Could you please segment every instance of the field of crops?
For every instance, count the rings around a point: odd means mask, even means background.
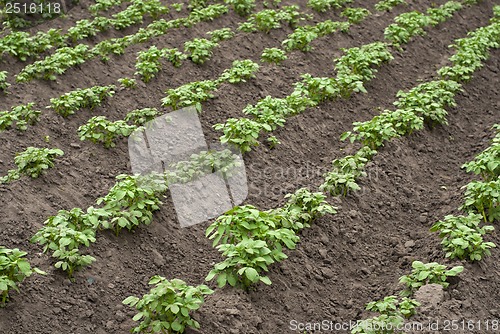
[[[51,14],[61,2],[34,1],[46,15],[14,15],[15,1],[2,1],[0,45],[0,334],[43,333],[222,333],[399,333],[402,326],[410,333],[484,333],[500,331],[500,237],[498,233],[500,214],[500,7],[494,0],[419,1],[389,0],[185,0],[96,0],[62,1],[66,15]],[[242,154],[243,165],[231,151],[203,151],[153,175],[134,175],[128,137],[181,109],[198,115],[206,142],[231,145]],[[226,181],[235,167],[245,168],[248,195],[242,204],[203,223],[182,228],[173,193],[174,184],[193,184],[217,170]]]

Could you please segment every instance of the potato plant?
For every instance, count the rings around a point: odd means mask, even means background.
[[[281,49],[277,48],[267,48],[265,49],[264,49],[261,55],[261,60],[262,62],[278,64],[282,62],[288,58],[285,51]]]
[[[26,130],[28,125],[33,125],[37,122],[40,115],[42,111],[34,110],[34,103],[29,103],[25,105],[13,106],[10,111],[0,111],[0,132],[9,129],[15,123],[16,128],[23,131]]]
[[[134,307],[138,312],[133,318],[134,321],[142,321],[139,325],[131,330],[132,333],[184,333],[187,328],[193,328],[198,329],[200,326],[198,322],[192,318],[190,313],[199,309],[204,302],[204,296],[212,294],[214,291],[210,289],[205,285],[191,286],[187,285],[184,281],[177,279],[168,280],[161,276],[152,276],[148,284],[156,286],[149,291],[149,293],[140,298],[133,296],[127,297],[122,303]]]
[[[365,166],[371,157],[377,152],[364,145],[355,155],[349,155],[339,159],[335,159],[332,163],[332,170],[324,175],[325,181],[320,187],[320,190],[327,192],[334,196],[340,195],[347,196],[349,191],[355,191],[361,189],[357,183],[358,178],[367,176],[364,170]]]
[[[494,226],[479,226],[482,221],[482,215],[472,213],[467,216],[458,216],[448,215],[441,221],[436,222],[431,229],[432,232],[439,232],[439,236],[442,240],[441,244],[443,245],[447,257],[451,259],[457,258],[462,260],[467,259],[474,261],[478,261],[491,254],[489,249],[497,246],[493,242],[484,242],[483,236],[494,231]]]
[[[137,61],[135,66],[137,70],[135,73],[136,75],[140,75],[143,82],[148,83],[155,75],[155,74],[161,70],[161,65],[160,60],[163,56],[163,52],[154,45],[147,50],[138,52]]]
[[[307,6],[318,12],[325,12],[333,8],[334,9],[339,9],[343,7],[344,5],[352,2],[352,0],[308,0]]]
[[[157,178],[149,180],[142,176],[138,175],[128,175],[122,174],[116,177],[118,181],[110,190],[107,195],[98,199],[96,203],[99,205],[104,204],[103,209],[110,214],[109,218],[102,221],[100,227],[104,229],[112,229],[117,236],[124,227],[130,231],[142,224],[147,225],[151,223],[153,212],[159,209],[160,201],[159,196],[165,191],[167,187],[163,178]]]
[[[461,189],[465,189],[464,199],[464,203],[461,208],[462,209],[467,212],[479,212],[483,217],[485,222],[492,222],[500,219],[500,176],[495,180],[486,182],[480,181],[472,181]]]
[[[252,13],[255,7],[255,0],[225,0],[224,2],[229,5],[231,5],[232,9],[238,14],[241,16],[247,16]]]
[[[181,66],[183,61],[183,60],[187,59],[187,56],[176,48],[167,49],[169,48],[162,50],[162,57],[166,58],[173,66],[177,68]]]
[[[250,119],[244,118],[237,119],[235,118],[229,118],[224,124],[214,124],[213,129],[223,131],[224,135],[219,138],[222,143],[228,143],[239,147],[242,153],[249,152],[254,147],[259,145],[258,139],[260,132],[266,125]],[[267,125],[270,132],[271,128]]]
[[[230,176],[235,168],[242,166],[237,155],[233,154],[231,150],[226,149],[221,151],[202,151],[197,154],[193,154],[186,160],[170,164],[167,171],[165,173],[165,179],[167,184],[178,183],[187,183],[208,174],[217,173],[226,179]]]
[[[481,175],[482,178],[486,181],[493,181],[500,176],[500,124],[497,124],[492,127],[496,130],[496,136],[494,137],[490,146],[478,155],[471,161],[463,165],[462,168],[466,169],[467,172],[472,172],[477,175]]]
[[[398,100],[393,104],[400,109],[411,111],[417,115],[423,117],[425,121],[432,125],[437,124],[447,125],[447,111],[443,108],[447,106],[452,107],[456,106],[456,103],[454,99],[455,94],[461,90],[461,85],[453,80],[434,80],[436,81],[425,82],[411,89],[407,92],[401,91],[397,93]]]
[[[288,257],[284,253],[277,251],[274,252],[270,249],[265,241],[261,240],[246,239],[236,244],[223,244],[216,246],[225,258],[225,260],[215,265],[204,280],[210,281],[216,278],[217,284],[220,289],[227,284],[234,287],[239,287],[245,290],[249,290],[252,285],[261,282],[269,285],[273,282],[265,274],[268,270],[268,266],[275,262],[275,258],[282,260]]]
[[[99,12],[104,11],[102,12],[107,11],[113,7],[120,5],[124,0],[96,0],[94,4],[89,6],[89,10],[93,15],[97,15]]]
[[[400,277],[399,282],[407,287],[400,294],[407,297],[411,295],[422,286],[428,284],[439,284],[446,288],[449,286],[449,282],[447,282],[447,278],[456,276],[464,270],[463,266],[456,266],[450,269],[445,266],[435,262],[429,263],[424,263],[420,261],[413,261],[411,274]]]
[[[212,50],[219,45],[217,43],[207,39],[201,38],[196,38],[190,41],[186,41],[184,44],[184,49],[190,59],[196,64],[200,65],[204,63],[211,58],[213,54]]]
[[[311,17],[298,11],[298,6],[291,5],[293,6],[284,6],[281,10],[267,9],[261,11],[250,15],[246,22],[242,23],[238,28],[239,31],[250,32],[261,31],[268,34],[271,30],[281,28],[281,23],[288,23],[294,30],[299,22]]]
[[[115,121],[110,121],[104,116],[94,116],[85,124],[78,128],[78,134],[81,141],[89,140],[95,143],[102,143],[107,148],[115,147],[116,146],[115,142],[118,137],[128,137],[133,131],[137,130],[137,126],[127,124],[127,122],[123,120]]]
[[[360,321],[354,329],[350,333],[357,334],[394,333],[395,329],[400,327],[405,323],[405,318],[409,318],[416,313],[415,308],[421,305],[416,300],[404,297],[400,302],[396,296],[388,296],[381,300],[371,302],[366,305],[366,310],[372,312],[378,313],[380,315]]]
[[[23,175],[29,176],[32,178],[37,178],[46,170],[53,167],[55,158],[63,155],[63,151],[59,149],[38,148],[32,147],[28,147],[25,151],[18,153],[14,159],[15,164],[17,165],[17,169],[8,171],[7,175],[0,178],[0,183],[8,183],[19,178]]]
[[[186,84],[174,89],[168,89],[166,92],[167,96],[162,99],[162,106],[171,106],[175,110],[188,106],[194,105],[197,111],[201,113],[201,102],[203,102],[214,97],[213,93],[218,87],[218,81],[206,80],[204,81],[197,81]]]
[[[336,208],[326,202],[326,196],[321,192],[312,193],[306,188],[300,188],[292,194],[287,194],[284,198],[288,200],[283,207],[283,215],[288,219],[282,219],[281,227],[290,228],[296,232],[300,229],[310,227],[310,224],[315,220],[327,214],[337,214]]]
[[[353,132],[349,131],[342,134],[341,140],[349,139],[351,142],[359,141],[364,145],[369,147],[374,150],[384,145],[384,142],[403,135],[410,135],[413,131],[423,129],[423,118],[418,116],[411,111],[399,109],[395,111],[385,111],[381,114],[372,118],[371,120],[364,122],[354,122]]]
[[[260,100],[254,105],[249,105],[244,108],[243,113],[253,116],[255,120],[262,124],[262,129],[269,131],[273,131],[277,129],[277,127],[283,127],[286,121],[285,117],[293,114],[294,110],[290,108],[286,100],[287,99],[275,98],[270,96],[266,96],[265,98]]]
[[[221,75],[217,81],[219,82],[227,82],[233,84],[244,82],[249,79],[255,78],[255,74],[259,69],[259,65],[248,59],[244,60],[237,60],[233,61],[231,68],[225,70]]]
[[[500,32],[500,22],[495,22],[492,19],[492,22],[489,26],[481,27],[474,31],[468,34],[468,37],[456,40],[452,47],[456,49],[456,53],[448,59],[453,63],[453,66],[442,67],[438,72],[443,78],[448,78],[455,81],[469,81],[472,77],[472,73],[483,66],[482,62],[489,58],[489,50],[500,46],[499,40]]]
[[[375,9],[378,11],[389,11],[393,8],[399,5],[407,5],[407,2],[404,0],[382,0],[375,4]]]
[[[7,82],[7,78],[8,72],[6,71],[0,71],[0,90],[5,93],[10,85],[11,84]]]
[[[217,43],[233,38],[235,34],[234,33],[230,28],[222,28],[220,29],[208,32],[206,33],[211,37],[210,39],[212,42]]]
[[[361,22],[362,21],[371,14],[369,10],[364,8],[347,8],[342,11],[341,16],[345,17],[348,19],[349,23],[356,24]]]
[[[23,282],[26,278],[31,276],[34,272],[43,275],[47,274],[37,268],[32,268],[29,262],[25,258],[27,253],[16,248],[14,249],[9,249],[3,246],[0,246],[0,307],[4,307],[9,299],[9,293],[16,290],[19,294],[19,289],[18,285]]]
[[[56,50],[52,55],[48,56],[42,60],[36,61],[22,69],[22,70],[16,77],[16,81],[24,83],[28,82],[34,79],[56,80],[57,75],[63,74],[67,69],[83,63],[92,56],[88,46],[84,44],[80,44],[74,47],[63,47]]]
[[[73,114],[80,109],[84,108],[88,108],[92,109],[100,105],[108,97],[112,97],[115,93],[116,85],[111,85],[107,86],[96,86],[88,88],[75,90],[65,94],[57,98],[50,98],[51,105],[46,108],[51,108],[61,116],[66,117]]]
[[[117,80],[121,85],[121,87],[125,89],[126,88],[136,88],[137,86],[136,80],[132,78],[124,77],[125,78],[120,78]]]
[[[67,272],[69,279],[73,280],[75,271],[94,262],[95,258],[89,255],[81,255],[79,248],[82,246],[89,247],[91,243],[95,242],[95,230],[98,224],[99,219],[106,216],[106,212],[90,208],[86,214],[80,208],[75,208],[70,211],[60,210],[56,216],[49,217],[45,222],[43,227],[31,238],[30,242],[40,244],[43,248],[43,253],[52,252],[52,257],[56,259],[55,267]]]
[[[310,43],[319,37],[315,26],[302,26],[294,30],[294,32],[289,35],[282,43],[282,45],[285,51],[290,52],[294,50],[299,50],[305,52],[312,50]]]
[[[136,126],[141,126],[154,119],[161,114],[160,113],[156,108],[143,108],[141,109],[136,109],[129,112],[124,119],[125,122],[131,123]]]
[[[383,62],[387,62],[393,60],[393,57],[385,43],[381,42],[375,42],[370,44],[366,44],[360,47],[355,47],[348,49],[343,49],[345,55],[335,61],[335,68],[337,71],[337,77],[355,75],[361,76],[363,82],[373,79],[375,77],[376,69],[371,68],[374,66],[380,66]]]

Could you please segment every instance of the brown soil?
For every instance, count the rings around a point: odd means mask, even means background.
[[[336,322],[354,321],[370,315],[363,311],[366,303],[398,292],[403,287],[397,283],[399,277],[410,272],[412,260],[465,266],[465,270],[447,291],[440,307],[429,313],[424,310],[415,319],[425,321],[430,319],[475,320],[499,319],[500,252],[493,249],[492,256],[476,264],[446,260],[437,236],[429,232],[430,225],[445,215],[457,212],[462,200],[461,186],[473,178],[459,167],[489,145],[492,134],[490,127],[499,120],[499,89],[500,51],[496,50],[456,98],[458,106],[449,110],[449,125],[426,129],[409,137],[388,142],[369,165],[367,178],[362,181],[362,190],[345,198],[330,201],[339,208],[338,214],[322,218],[300,234],[301,241],[295,251],[288,252],[289,259],[270,268],[271,286],[260,286],[248,293],[229,288],[217,289],[195,316],[201,324],[200,333],[290,333],[290,321],[309,322],[325,320]],[[126,140],[110,150],[78,139],[76,129],[93,115],[105,115],[111,119],[120,119],[133,108],[160,107],[165,90],[193,80],[214,79],[236,59],[249,58],[257,62],[263,48],[278,45],[292,29],[284,27],[267,34],[239,34],[216,50],[213,58],[201,67],[187,61],[179,70],[167,64],[156,78],[134,90],[124,90],[92,112],[84,110],[66,120],[49,110],[44,111],[40,123],[24,132],[7,131],[0,134],[0,176],[14,167],[13,157],[28,146],[62,148],[65,154],[47,174],[38,179],[24,179],[0,187],[0,245],[28,250],[31,263],[48,272],[47,276],[32,276],[22,284],[20,294],[14,293],[6,308],[0,309],[0,333],[10,334],[33,333],[125,333],[134,326],[133,311],[120,302],[129,295],[140,296],[148,291],[147,279],[157,274],[170,278],[180,278],[193,285],[201,284],[211,267],[221,259],[203,233],[210,222],[181,230],[169,197],[155,215],[153,224],[119,236],[100,232],[88,252],[98,260],[77,274],[74,284],[53,267],[50,257],[28,241],[47,218],[62,209],[88,208],[114,184],[116,175],[130,172]],[[352,128],[352,122],[368,120],[379,112],[378,107],[390,108],[398,90],[407,89],[436,76],[435,71],[446,63],[453,51],[447,46],[471,30],[488,23],[494,1],[484,0],[480,4],[461,11],[449,21],[428,30],[428,36],[415,38],[391,62],[381,67],[376,78],[367,84],[368,94],[353,95],[350,99],[327,103],[293,118],[275,134],[282,144],[273,150],[263,145],[245,156],[249,189],[248,203],[265,210],[283,204],[283,195],[300,187],[318,188],[332,160],[352,151],[338,139],[341,133]],[[293,53],[280,67],[262,65],[256,79],[239,85],[223,85],[214,100],[205,104],[201,117],[206,137],[214,140],[220,135],[212,130],[211,125],[241,115],[243,107],[267,95],[281,97],[290,92],[302,72],[318,76],[334,76],[332,59],[341,55],[341,48],[356,46],[383,39],[383,30],[397,14],[411,9],[402,7],[391,12],[373,15],[346,34],[338,34],[315,41],[311,53]],[[184,41],[221,27],[236,27],[241,18],[231,13],[213,22],[175,31],[144,45],[133,46],[123,55],[104,63],[97,59],[69,71],[55,82],[34,82],[24,85],[12,84],[9,95],[0,97],[0,111],[21,103],[35,102],[40,109],[49,104],[49,99],[79,87],[113,84],[120,77],[133,76],[136,52],[150,45],[181,47]],[[88,1],[82,1],[67,19],[58,19],[32,29],[65,28],[87,15]],[[4,56],[2,67],[13,75],[26,65]],[[89,43],[134,32],[136,27],[94,38]],[[415,1],[411,8],[424,9],[431,5],[431,1]],[[319,20],[338,19],[338,14],[329,13],[315,16]],[[359,4],[371,9],[376,1],[370,0]],[[498,233],[487,238],[500,245]],[[305,9],[306,0],[285,3],[297,3]],[[44,136],[50,136],[50,144],[45,143]],[[166,20],[179,14],[167,14]]]

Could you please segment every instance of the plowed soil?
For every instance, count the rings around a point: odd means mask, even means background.
[[[96,242],[87,251],[98,261],[77,273],[74,283],[54,267],[52,259],[29,240],[47,218],[62,209],[87,208],[108,191],[118,174],[131,172],[126,139],[111,149],[79,140],[76,129],[94,115],[104,115],[113,120],[122,119],[127,112],[136,108],[155,107],[168,113],[160,104],[164,91],[194,80],[214,79],[236,59],[251,59],[257,62],[264,47],[277,47],[293,29],[285,26],[269,33],[238,34],[215,50],[213,58],[200,67],[187,60],[179,70],[166,63],[156,78],[134,90],[122,90],[94,111],[83,110],[66,119],[45,108],[51,99],[76,88],[114,84],[118,78],[133,76],[136,53],[152,45],[181,48],[185,41],[222,27],[236,27],[243,19],[232,12],[215,21],[173,31],[148,43],[134,46],[106,63],[96,59],[70,70],[53,82],[36,81],[26,84],[14,84],[14,77],[26,64],[4,55],[0,69],[9,71],[10,94],[0,96],[0,110],[33,101],[43,112],[39,123],[24,132],[11,130],[0,133],[0,176],[15,167],[12,157],[29,146],[61,148],[66,154],[45,175],[37,179],[26,178],[0,187],[0,245],[26,250],[31,264],[48,272],[47,276],[34,275],[21,284],[21,293],[13,293],[11,301],[0,312],[0,333],[11,334],[31,333],[126,334],[135,324],[131,319],[136,312],[120,303],[129,295],[141,296],[149,290],[148,281],[153,274],[182,279],[193,285],[203,284],[208,271],[222,258],[203,234],[210,222],[187,228],[179,227],[171,200],[167,195],[152,224],[116,237],[112,233],[98,232]],[[371,316],[364,309],[364,304],[400,292],[399,277],[410,272],[412,261],[437,262],[449,265],[464,265],[465,269],[447,290],[439,307],[429,310],[421,309],[415,319],[424,322],[435,319],[487,321],[500,318],[500,251],[494,249],[491,256],[475,264],[445,259],[438,236],[428,231],[433,223],[449,214],[457,213],[462,201],[462,187],[474,178],[460,167],[487,147],[492,136],[491,126],[500,119],[500,51],[496,50],[456,98],[457,106],[449,109],[449,125],[430,128],[385,144],[367,168],[368,176],[361,181],[362,190],[345,197],[328,199],[338,210],[338,214],[325,216],[300,234],[301,240],[296,250],[287,252],[289,259],[270,267],[271,286],[260,285],[248,293],[231,288],[217,289],[194,316],[201,324],[200,333],[295,333],[291,324],[323,321],[342,322],[354,321]],[[246,202],[265,210],[284,203],[284,195],[301,187],[317,190],[332,160],[353,152],[354,148],[339,140],[340,133],[352,129],[352,122],[369,120],[382,109],[391,108],[398,92],[437,77],[436,70],[446,64],[454,49],[447,48],[455,39],[465,37],[467,32],[488,24],[494,0],[483,0],[477,5],[461,10],[446,22],[427,30],[428,35],[415,38],[400,51],[394,51],[395,60],[381,66],[375,78],[366,85],[369,94],[355,94],[349,98],[323,104],[291,119],[275,134],[282,143],[272,150],[264,144],[244,156],[250,192]],[[293,52],[281,66],[262,65],[256,78],[237,85],[223,85],[216,94],[216,98],[204,104],[201,117],[206,137],[214,141],[219,135],[211,126],[230,117],[241,117],[243,107],[267,95],[282,97],[290,93],[303,72],[318,76],[335,76],[332,59],[342,55],[341,49],[383,40],[383,30],[400,13],[411,10],[424,10],[435,2],[419,0],[385,13],[373,11],[374,0],[355,3],[376,13],[344,34],[336,34],[315,40],[312,52]],[[87,7],[92,2],[81,0],[68,16],[31,28],[30,32],[57,27],[64,29],[89,16]],[[93,45],[103,39],[134,33],[138,26],[123,31],[106,33],[85,42]],[[315,20],[340,19],[339,12],[331,11],[320,15],[315,13]],[[282,2],[286,4],[299,4],[306,12],[306,0]],[[487,238],[500,246],[500,235],[493,234]],[[181,15],[174,12],[163,17],[167,20]]]

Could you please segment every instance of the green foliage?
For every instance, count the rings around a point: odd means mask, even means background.
[[[385,111],[381,114],[372,118],[371,120],[363,122],[353,122],[354,127],[353,131],[349,131],[342,134],[341,140],[349,139],[351,142],[359,141],[363,144],[373,149],[376,149],[384,145],[384,142],[396,137],[410,134],[415,130],[421,130],[423,127],[423,118],[422,118],[411,111],[399,109],[395,111]]]
[[[371,302],[366,305],[366,310],[379,313],[378,316],[360,321],[350,333],[367,334],[386,334],[395,333],[396,328],[400,328],[404,323],[404,319],[410,317],[416,313],[415,308],[421,305],[415,300],[404,297],[400,302],[396,296],[388,296],[381,300]]]
[[[67,34],[66,32],[66,37],[70,39],[74,44],[79,40],[87,38],[96,35],[100,32],[105,30],[109,28],[110,24],[110,20],[106,18],[97,18],[92,21],[86,19],[80,20],[76,22],[75,26],[69,28]]]
[[[187,59],[187,56],[176,48],[171,48],[173,49],[163,49],[163,53],[162,56],[168,60],[173,66],[177,68],[181,66],[183,60]]]
[[[289,228],[297,232],[299,229],[309,227],[311,222],[327,214],[336,214],[337,212],[335,207],[333,207],[326,202],[326,196],[320,192],[312,193],[306,188],[300,188],[292,194],[288,194],[284,197],[287,201],[283,208],[283,212],[285,212],[288,219],[282,220],[282,227]],[[293,225],[287,225],[288,222],[293,222]]]
[[[400,15],[395,18],[395,23],[388,26],[384,31],[384,37],[395,45],[397,46],[408,43],[411,38],[418,35],[423,37],[426,33],[423,28],[430,25],[434,23],[433,19],[431,17],[416,11],[407,12]]]
[[[430,17],[432,26],[435,26],[440,23],[444,22],[448,19],[452,17],[455,12],[463,8],[463,5],[459,2],[453,1],[449,1],[437,8],[431,8],[427,10],[427,15]]]
[[[85,124],[78,128],[78,134],[81,141],[85,140],[89,140],[95,143],[102,143],[107,148],[114,147],[116,146],[115,141],[119,136],[127,137],[138,128],[134,125],[128,125],[126,121],[122,120],[116,121],[110,121],[104,116],[94,116]]]
[[[103,209],[110,213],[110,218],[101,222],[101,227],[105,229],[110,229],[114,231],[117,236],[124,227],[130,231],[141,224],[148,225],[151,223],[153,211],[158,210],[161,203],[158,196],[166,190],[165,180],[161,177],[146,179],[142,176],[138,175],[126,175],[122,174],[115,177],[118,181],[110,190],[107,195],[98,199],[97,204],[104,204]]]
[[[255,6],[255,0],[225,0],[225,4],[231,5],[234,11],[241,16],[246,16],[248,15],[254,10]]]
[[[314,40],[318,38],[318,34],[315,27],[311,26],[302,26],[295,29],[293,33],[288,36],[282,43],[284,49],[288,52],[295,50],[305,51],[304,52],[312,50],[310,43]]]
[[[16,81],[25,83],[34,79],[55,80],[57,75],[61,75],[69,68],[83,63],[92,56],[87,45],[83,44],[80,44],[74,47],[63,47],[56,50],[54,54],[48,56],[42,60],[37,61],[25,67],[16,77]]]
[[[116,86],[112,85],[107,86],[96,86],[88,88],[75,90],[65,94],[57,98],[50,98],[51,106],[46,108],[51,108],[61,116],[66,117],[73,114],[78,110],[84,108],[90,108],[91,110],[102,103],[106,98],[114,95]]]
[[[163,54],[162,50],[159,49],[154,45],[145,51],[139,51],[138,54],[137,61],[135,66],[137,70],[135,74],[141,76],[142,81],[146,83],[150,81],[161,68],[160,60]]]
[[[219,45],[211,40],[203,39],[196,38],[190,41],[186,41],[184,44],[184,49],[187,54],[188,52],[189,57],[194,63],[198,64],[202,64],[212,57],[213,53],[212,52],[213,49]]]
[[[25,151],[18,153],[14,159],[14,161],[17,166],[17,170],[10,170],[6,176],[0,178],[0,183],[7,183],[13,180],[19,179],[21,175],[29,176],[32,178],[37,178],[46,170],[53,167],[55,158],[64,154],[62,150],[55,149],[28,147]]]
[[[67,272],[69,278],[73,280],[73,275],[75,271],[94,262],[96,259],[89,255],[81,255],[78,247],[83,246],[89,247],[90,243],[95,242],[95,229],[99,217],[106,215],[105,212],[89,208],[88,213],[84,213],[81,209],[75,208],[70,211],[60,210],[56,216],[51,216],[44,222],[44,226],[31,238],[31,242],[40,244],[43,248],[44,253],[51,251],[53,257],[59,260],[55,263],[55,267]]]
[[[42,111],[35,110],[33,109],[34,103],[29,103],[25,105],[13,106],[10,111],[0,111],[0,132],[8,129],[15,123],[17,130],[26,130],[28,125],[32,125],[36,123]]]
[[[197,81],[186,84],[174,89],[168,89],[166,92],[167,96],[162,99],[162,106],[171,106],[175,110],[184,107],[194,105],[198,112],[201,112],[201,103],[215,96],[211,93],[216,90],[218,86],[217,81],[206,80],[204,81]]]
[[[397,93],[398,101],[394,102],[394,105],[401,109],[412,111],[417,115],[422,117],[431,124],[447,124],[446,115],[447,117],[447,111],[443,108],[446,106],[456,106],[454,98],[455,94],[459,91],[461,91],[461,85],[452,80],[434,80],[436,81],[425,82],[406,92],[400,91]]]
[[[407,5],[407,2],[404,0],[382,0],[375,4],[375,9],[378,11],[390,11],[390,10],[398,5],[402,4]]]
[[[293,114],[294,111],[289,107],[286,100],[278,98],[273,98],[270,96],[266,96],[265,98],[260,100],[255,106],[249,105],[242,111],[248,115],[252,115],[260,124],[261,122],[263,128],[268,131],[274,131],[278,126],[282,127],[285,123],[285,117],[289,115]]]
[[[190,22],[192,24],[203,21],[212,21],[215,19],[228,12],[228,7],[224,5],[220,4],[211,5],[201,8],[197,8],[193,9],[188,19]]]
[[[346,32],[349,30],[350,24],[349,22],[338,22],[329,20],[325,20],[325,21],[320,22],[315,25],[315,29],[319,37],[321,37],[338,32],[336,31]]]
[[[365,177],[364,167],[371,157],[377,153],[375,151],[366,146],[357,151],[355,155],[349,155],[340,159],[335,159],[332,163],[332,170],[324,175],[325,181],[320,187],[320,191],[325,191],[334,196],[341,195],[346,196],[349,191],[355,191],[360,189],[359,185],[356,182],[358,178]]]
[[[439,232],[439,237],[443,239],[441,243],[446,251],[446,256],[451,259],[458,258],[462,260],[467,258],[473,261],[478,261],[485,257],[491,255],[489,249],[497,246],[491,242],[484,242],[483,236],[495,230],[493,226],[487,226],[479,227],[483,216],[471,213],[467,216],[460,216],[456,217],[452,215],[447,216],[441,221],[436,222],[430,230],[434,232]]]
[[[248,59],[246,60],[237,60],[233,61],[231,68],[225,70],[219,78],[217,82],[227,82],[233,84],[244,82],[249,79],[255,78],[255,73],[259,70],[259,65]]]
[[[168,7],[162,5],[161,1],[157,0],[133,0],[131,5],[122,11],[116,14],[112,15],[113,19],[109,22],[115,29],[120,30],[135,24],[139,24],[143,22],[143,17],[147,15],[156,20],[162,14],[168,13]]]
[[[307,6],[318,12],[325,12],[333,8],[334,9],[339,9],[346,4],[352,2],[352,0],[308,0]]]
[[[429,263],[423,263],[419,261],[413,261],[411,274],[400,277],[399,282],[402,284],[406,285],[406,289],[401,292],[401,296],[410,296],[423,285],[430,284],[439,284],[446,288],[450,285],[447,280],[448,277],[452,277],[457,275],[463,271],[463,266],[457,266],[447,270],[446,266],[435,262]]]
[[[381,42],[375,42],[373,43],[364,45],[360,47],[356,47],[348,49],[343,49],[345,55],[335,61],[335,67],[337,71],[337,77],[340,78],[346,76],[359,75],[362,81],[367,81],[373,79],[375,76],[376,70],[371,67],[375,66],[379,66],[381,63],[393,60],[393,57],[385,43]]]
[[[118,81],[124,89],[125,88],[136,88],[137,84],[135,79],[126,77],[122,78],[119,78]]]
[[[302,81],[295,83],[294,93],[295,92],[310,99],[316,105],[324,101],[339,97],[341,92],[336,79],[328,77],[313,77],[309,74],[303,74],[301,77]]]
[[[89,11],[94,15],[97,15],[99,12],[108,10],[115,6],[119,5],[125,0],[95,0],[95,4],[88,7]]]
[[[267,9],[261,11],[250,16],[247,21],[241,24],[238,29],[245,32],[261,31],[267,33],[274,29],[280,29],[282,22],[288,23],[290,27],[295,28],[299,22],[311,17],[298,11],[299,7],[294,5],[290,6],[284,6],[281,10]]]
[[[217,173],[226,179],[230,176],[234,168],[241,166],[238,156],[233,154],[230,150],[226,149],[221,151],[202,151],[197,154],[192,154],[188,160],[173,163],[168,166],[168,171],[165,172],[165,177],[167,184],[178,183],[187,183],[204,176],[208,174]]]
[[[13,290],[19,292],[18,284],[22,282],[34,272],[44,275],[46,274],[37,268],[32,269],[29,262],[24,258],[27,254],[27,253],[16,248],[14,249],[9,249],[0,245],[0,307],[4,307],[9,298],[9,293]]]
[[[265,211],[259,211],[254,206],[248,205],[244,206],[238,206],[228,211],[223,215],[218,217],[216,221],[207,228],[206,236],[213,240],[213,246],[220,244],[237,244],[242,241],[251,239],[256,240],[263,240],[268,242],[269,247],[278,247],[279,244],[284,245],[293,250],[299,238],[294,234],[292,230],[285,228],[281,228],[282,221],[285,217],[273,210]]]
[[[278,48],[265,48],[262,53],[261,57],[261,61],[264,62],[278,64],[287,59],[286,53],[285,51]]]
[[[161,114],[160,113],[156,108],[143,108],[141,109],[135,109],[128,113],[124,119],[127,122],[132,123],[137,126],[141,126],[150,121],[151,121]]]
[[[39,32],[31,36],[28,32],[13,31],[1,38],[0,39],[0,54],[9,54],[12,56],[17,58],[22,61],[25,61],[29,58],[34,57],[54,47],[58,47],[63,46],[65,38],[61,33],[61,29],[51,29],[46,32]]]
[[[261,282],[270,285],[272,281],[263,273],[268,271],[268,265],[274,263],[276,257],[281,260],[287,258],[285,254],[277,250],[273,253],[269,248],[266,242],[262,240],[245,239],[237,244],[221,244],[216,247],[226,259],[214,266],[205,279],[206,281],[210,281],[217,276],[217,285],[221,288],[228,284],[234,287],[240,287],[247,290],[254,284]]]
[[[214,291],[210,289],[205,285],[199,285],[195,287],[187,285],[184,281],[177,279],[168,280],[160,276],[152,276],[148,284],[156,286],[140,299],[134,296],[131,296],[123,300],[123,304],[133,307],[140,312],[133,317],[134,322],[142,319],[141,323],[130,332],[135,333],[184,333],[186,328],[199,328],[200,326],[196,320],[192,319],[190,313],[200,308],[204,301],[204,296],[212,294]]]
[[[210,40],[215,43],[219,43],[221,41],[228,40],[234,37],[234,32],[229,28],[224,28],[216,30],[207,33],[211,38]]]
[[[250,119],[244,118],[237,119],[235,118],[230,118],[223,124],[214,124],[213,129],[223,131],[224,135],[220,139],[222,143],[229,143],[239,147],[242,153],[249,152],[254,147],[259,145],[258,139],[261,129],[265,128],[266,125]],[[267,125],[269,131],[272,129]]]
[[[500,176],[495,180],[487,182],[477,181],[473,181],[461,188],[466,189],[464,196],[464,205],[460,208],[468,212],[479,212],[484,218],[485,222],[492,222],[500,219]]]
[[[351,330],[351,334],[391,334],[395,333],[395,329],[400,328],[404,325],[404,319],[399,315],[387,315],[383,314],[378,316],[360,321],[355,328]]]
[[[489,50],[493,48],[500,48],[500,21],[485,27],[481,27],[474,31],[468,34],[468,37],[456,40],[454,45],[449,46],[456,49],[456,53],[449,58],[453,65],[442,67],[437,73],[444,78],[448,78],[455,81],[469,81],[472,77],[472,73],[483,66],[483,62],[489,58]]]
[[[176,11],[177,12],[178,12],[182,11],[184,4],[182,3],[174,3],[169,5]]]
[[[464,164],[461,168],[465,168],[467,172],[472,172],[477,175],[481,175],[485,181],[493,181],[500,176],[500,125],[496,124],[492,129],[496,129],[496,135],[492,141],[491,145],[481,153],[474,158],[474,160]]]
[[[7,82],[7,78],[8,72],[6,71],[0,71],[0,89],[1,91],[6,92],[8,88],[11,85]]]
[[[268,143],[270,148],[273,149],[278,145],[281,144],[281,143],[276,136],[269,136],[266,140]]]
[[[343,12],[342,10],[341,16],[345,17],[348,19],[349,23],[355,24],[359,23],[364,20],[367,16],[371,15],[370,11],[364,8],[346,8]]]

